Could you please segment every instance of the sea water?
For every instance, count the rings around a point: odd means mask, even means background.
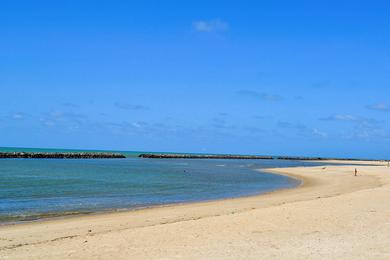
[[[31,220],[46,217],[115,210],[132,209],[166,204],[220,199],[259,194],[279,189],[293,187],[299,184],[297,180],[284,176],[267,173],[261,170],[272,167],[302,166],[302,162],[274,160],[184,159],[146,159],[134,157],[123,159],[0,159],[0,222]],[[306,165],[312,165],[316,163],[305,162]]]

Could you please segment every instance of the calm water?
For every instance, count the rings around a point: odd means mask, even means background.
[[[150,159],[128,158],[126,159],[71,160],[51,159],[0,159],[0,222],[37,219],[42,217],[120,209],[127,209],[172,203],[217,199],[241,196],[262,193],[277,189],[295,186],[298,182],[287,177],[259,172],[253,169],[272,167],[282,167],[302,165],[302,162],[295,162],[271,160],[218,160]]]

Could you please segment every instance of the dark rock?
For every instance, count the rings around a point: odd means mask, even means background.
[[[67,159],[101,159],[105,158],[107,159],[122,158],[126,158],[124,155],[116,153],[92,153],[88,152],[72,153],[46,153],[18,152],[0,152],[0,158],[38,158]]]
[[[266,156],[236,155],[210,155],[184,154],[140,154],[139,157],[144,158],[149,158],[170,159],[273,159],[273,157],[271,156]]]

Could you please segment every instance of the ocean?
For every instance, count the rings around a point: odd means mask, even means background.
[[[145,159],[136,157],[139,152],[124,152],[129,157],[125,159],[0,159],[0,222],[9,222],[33,220],[49,217],[141,208],[176,203],[202,201],[229,198],[259,194],[279,189],[293,187],[299,184],[297,180],[284,176],[272,174],[255,170],[277,167],[302,166],[303,162],[274,160],[181,159]],[[25,151],[62,152],[67,150],[35,149],[28,150],[21,149]],[[313,162],[305,162],[304,165],[319,165]],[[10,148],[0,148],[0,151],[10,151]],[[14,150],[20,152],[20,148]]]

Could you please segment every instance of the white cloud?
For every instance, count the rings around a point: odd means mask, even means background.
[[[321,120],[328,121],[358,121],[359,119],[357,117],[350,115],[336,114],[338,115],[333,115],[325,118],[321,118]]]
[[[319,137],[326,138],[328,137],[328,134],[327,133],[320,130],[316,128],[314,128],[313,127],[312,132],[314,135]]]
[[[125,103],[117,102],[114,104],[117,108],[125,110],[147,110],[150,108],[148,107],[143,105],[135,104]]]
[[[364,117],[356,116],[346,114],[337,114],[328,117],[322,118],[320,118],[320,120],[327,121],[331,121],[350,122],[355,123],[360,125],[369,126],[378,125],[384,122],[380,121],[379,121],[373,118],[368,118]]]
[[[238,95],[252,97],[260,100],[267,101],[278,101],[282,100],[282,98],[281,96],[267,93],[254,91],[252,90],[241,90],[237,92]]]
[[[229,27],[227,23],[218,19],[216,19],[207,21],[202,20],[193,22],[193,26],[196,31],[201,32],[209,32],[224,31],[228,30],[228,26]]]
[[[15,113],[11,113],[6,116],[6,118],[13,120],[21,120],[19,121],[27,119],[29,116],[28,114],[21,112],[13,112]]]
[[[53,111],[48,113],[43,114],[41,118],[39,120],[44,126],[49,127],[53,127],[57,126],[69,129],[77,129],[81,127],[88,119],[87,116],[86,116],[82,114],[70,112]]]
[[[11,117],[12,119],[17,120],[23,120],[26,116],[26,114],[19,112],[12,114]]]
[[[367,108],[371,110],[381,111],[388,112],[390,111],[390,106],[387,105],[382,103],[378,103],[376,104],[368,105]]]

